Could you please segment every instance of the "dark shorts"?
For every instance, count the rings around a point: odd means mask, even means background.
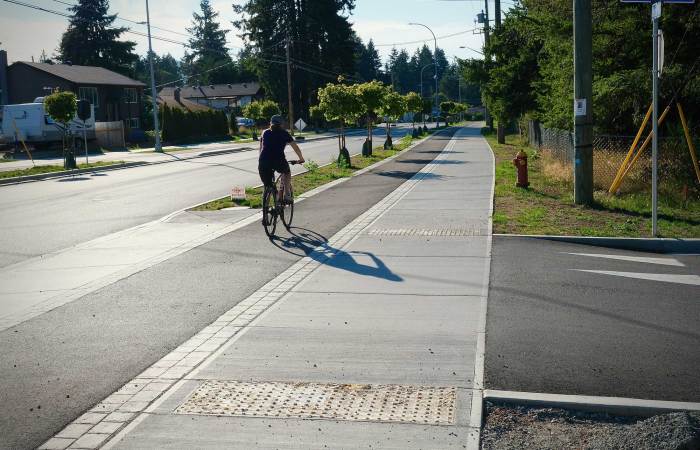
[[[258,169],[260,177],[263,183],[266,187],[270,187],[274,185],[274,173],[277,172],[287,174],[285,173],[290,173],[290,167],[288,161],[284,160],[260,160]]]

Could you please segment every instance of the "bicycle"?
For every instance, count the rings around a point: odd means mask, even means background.
[[[268,237],[273,237],[276,230],[278,216],[281,219],[283,224],[288,231],[290,230],[294,213],[294,199],[292,186],[289,187],[290,191],[290,200],[280,202],[278,186],[283,174],[279,174],[272,187],[266,187],[263,196],[262,213],[263,211],[263,226]],[[287,162],[291,165],[299,164],[299,160],[290,160]]]

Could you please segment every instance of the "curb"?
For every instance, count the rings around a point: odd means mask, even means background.
[[[700,403],[652,400],[629,398],[577,395],[552,394],[494,390],[484,390],[483,401],[495,403],[545,407],[551,407],[626,416],[638,416],[647,417],[666,413],[682,411],[700,411]]]
[[[64,171],[51,172],[40,174],[6,178],[0,179],[0,185],[10,185],[55,178],[60,178],[77,175],[85,173],[100,172],[104,171],[117,170],[133,167],[152,164],[147,162],[125,162],[127,163],[114,164],[81,169],[77,169]]]
[[[636,238],[614,237],[600,237],[566,236],[532,235],[506,234],[494,234],[494,236],[503,237],[529,238],[571,243],[635,251],[668,254],[700,254],[700,239],[696,238]]]

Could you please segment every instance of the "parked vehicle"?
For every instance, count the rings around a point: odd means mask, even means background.
[[[249,118],[239,117],[238,119],[237,117],[237,122],[238,126],[242,126],[247,127],[249,128],[254,126],[255,124],[254,120]]]
[[[21,140],[36,145],[60,141],[62,137],[62,131],[59,125],[54,122],[44,110],[43,97],[38,97],[33,103],[6,105],[2,106],[1,140],[8,142],[13,142]],[[91,107],[91,117],[85,121],[85,130],[88,139],[95,139],[95,130],[94,107]],[[83,136],[83,121],[76,116],[69,125],[72,132],[81,137]]]

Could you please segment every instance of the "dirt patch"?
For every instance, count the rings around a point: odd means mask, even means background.
[[[700,413],[679,412],[655,416],[649,418],[614,416],[603,414],[550,408],[498,405],[487,402],[485,423],[482,435],[482,449],[570,449],[583,450],[606,449],[665,450],[700,450]]]

